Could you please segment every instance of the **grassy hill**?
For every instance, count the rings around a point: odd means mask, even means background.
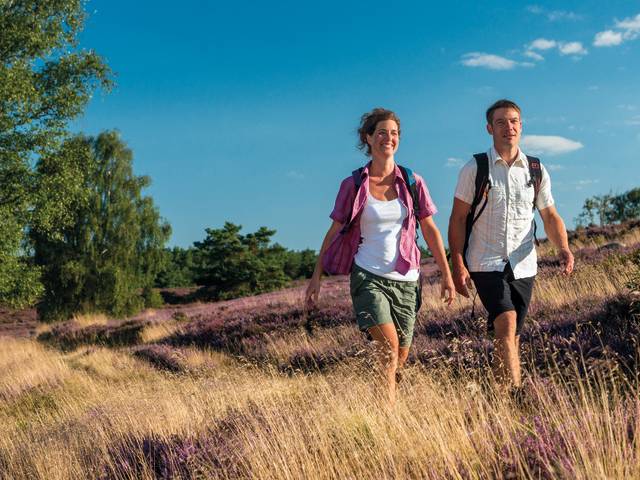
[[[411,354],[394,410],[386,409],[368,343],[356,329],[344,276],[324,280],[319,308],[306,312],[300,305],[305,285],[267,294],[224,302],[167,306],[124,321],[88,316],[53,326],[37,325],[31,313],[1,312],[0,335],[0,470],[2,478],[374,478],[640,478],[638,351],[640,314],[632,283],[639,276],[640,223],[572,232],[571,242],[576,255],[576,273],[569,278],[557,276],[557,263],[549,244],[540,246],[540,269],[528,322],[522,336],[527,403],[519,406],[495,393],[489,367],[493,346],[485,334],[485,313],[477,300],[473,316],[471,301],[462,298],[450,309],[437,299],[438,277],[432,263],[422,265],[427,281]]]

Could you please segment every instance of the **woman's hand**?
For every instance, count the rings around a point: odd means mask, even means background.
[[[320,276],[313,275],[308,284],[305,295],[305,306],[308,308],[313,308],[317,304],[320,291],[320,283],[321,281]]]
[[[445,302],[449,307],[455,298],[456,294],[456,289],[453,282],[451,275],[443,275],[441,281],[441,297],[444,303]]]

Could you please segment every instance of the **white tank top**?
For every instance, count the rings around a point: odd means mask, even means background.
[[[377,200],[370,193],[360,218],[360,227],[362,240],[354,259],[357,266],[377,275],[394,280],[405,281],[416,281],[419,277],[419,269],[410,270],[405,276],[394,270],[399,254],[399,247],[402,224],[407,215],[407,210],[398,199],[387,201]]]

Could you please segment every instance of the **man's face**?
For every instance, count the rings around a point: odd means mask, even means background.
[[[494,111],[493,116],[492,123],[487,125],[487,132],[492,135],[494,144],[497,149],[518,146],[520,140],[522,128],[520,113],[516,110],[512,108],[499,108]]]

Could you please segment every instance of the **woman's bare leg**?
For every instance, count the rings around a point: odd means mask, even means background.
[[[398,366],[399,354],[399,341],[394,323],[387,323],[369,328],[368,332],[371,336],[376,344],[376,348],[378,352],[378,357],[383,369],[383,374],[387,383],[389,404],[394,406],[396,398],[396,379],[395,377]]]

